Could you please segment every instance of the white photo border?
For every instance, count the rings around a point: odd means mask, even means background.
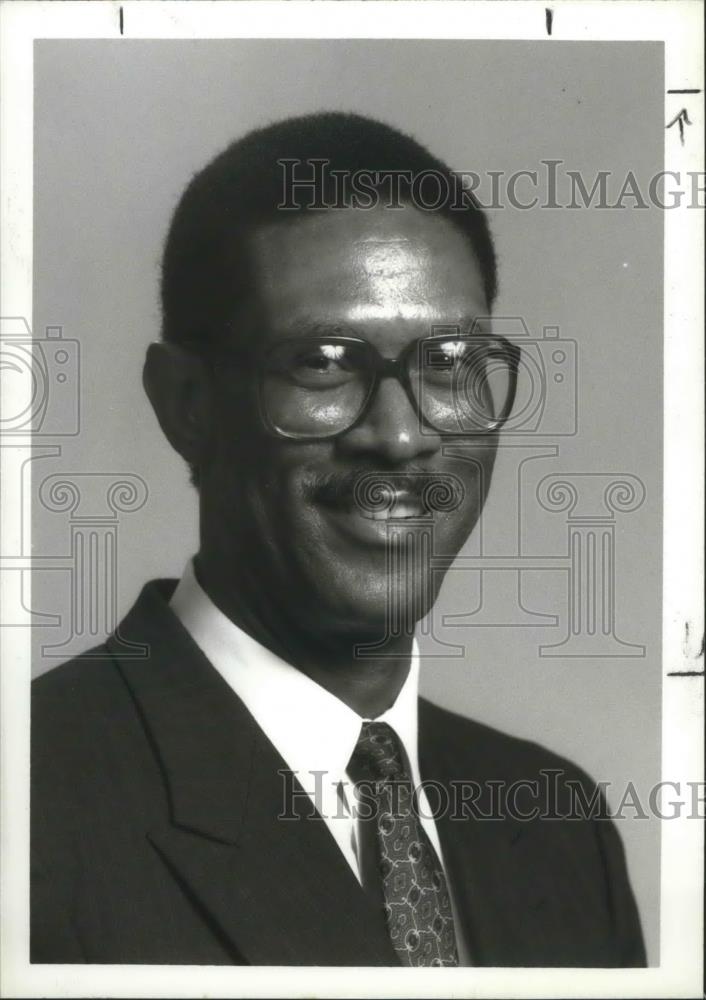
[[[32,318],[33,41],[38,38],[332,38],[521,39],[549,45],[554,40],[648,40],[664,42],[666,88],[702,88],[689,97],[689,141],[682,146],[676,129],[665,129],[665,171],[703,171],[703,8],[699,0],[556,0],[552,3],[474,0],[376,0],[231,0],[184,2],[141,0],[53,3],[48,0],[15,3],[5,0],[0,9],[2,196],[2,315]],[[703,824],[683,816],[661,825],[660,965],[646,969],[515,969],[475,968],[432,970],[258,967],[30,965],[29,960],[29,798],[30,628],[0,628],[1,813],[0,995],[16,997],[303,997],[307,996],[472,997],[701,997],[703,988]],[[692,637],[703,636],[703,278],[704,214],[684,206],[665,212],[664,381],[663,720],[662,778],[668,781],[703,781],[703,648],[685,639],[685,624]],[[19,552],[16,524],[30,530],[29,490],[19,518],[9,483],[3,477],[2,546]],[[9,381],[0,401],[4,413],[15,412],[29,401],[17,397],[22,388]],[[665,93],[665,123],[678,113],[685,97]],[[547,34],[546,7],[553,11],[552,35]],[[7,574],[0,578],[2,604],[7,594]]]

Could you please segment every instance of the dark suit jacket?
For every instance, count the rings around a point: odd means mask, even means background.
[[[31,947],[32,962],[308,965],[396,965],[380,911],[362,890],[320,817],[282,820],[285,764],[243,705],[170,611],[167,603],[174,581],[148,583],[131,612],[107,644],[39,678],[33,685]],[[459,810],[436,820],[466,942],[476,964],[504,966],[628,966],[645,964],[641,932],[619,837],[609,820],[539,820],[459,818]],[[449,790],[453,781],[506,782],[536,779],[541,769],[558,769],[561,792],[567,778],[580,782],[590,798],[591,781],[574,766],[534,744],[516,739],[421,701],[419,739],[421,776]],[[490,813],[485,785],[475,811]]]

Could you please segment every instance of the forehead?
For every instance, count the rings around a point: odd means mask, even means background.
[[[372,336],[376,329],[392,319],[399,328],[414,327],[415,335],[422,335],[432,323],[462,324],[486,313],[482,274],[468,239],[447,219],[408,207],[397,209],[336,209],[263,226],[252,234],[250,248],[259,301],[273,334],[300,333],[317,324],[338,323]]]

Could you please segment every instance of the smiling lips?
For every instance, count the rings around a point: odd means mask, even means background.
[[[399,519],[424,518],[432,518],[432,512],[425,502],[421,493],[404,489],[392,489],[388,487],[381,491],[383,498],[380,508],[367,510],[359,506],[360,514],[367,518],[380,521],[385,521]]]
[[[459,507],[464,496],[464,488],[457,476],[445,471],[415,470],[409,469],[402,470],[363,472],[356,470],[320,478],[309,496],[325,515],[326,523],[340,535],[356,545],[373,546],[383,551],[398,537],[394,527],[404,527],[405,537],[426,535],[436,527],[448,522],[449,515]]]
[[[318,498],[328,507],[336,512],[348,514],[357,514],[369,520],[380,521],[420,518],[430,519],[434,514],[425,501],[424,492],[405,488],[398,488],[385,484],[379,484],[372,495],[363,502],[352,493],[342,493]]]

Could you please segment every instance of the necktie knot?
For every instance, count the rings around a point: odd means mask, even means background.
[[[356,780],[370,780],[403,779],[407,777],[398,738],[390,726],[385,723],[372,721],[363,723],[357,743],[351,759],[351,770]]]

